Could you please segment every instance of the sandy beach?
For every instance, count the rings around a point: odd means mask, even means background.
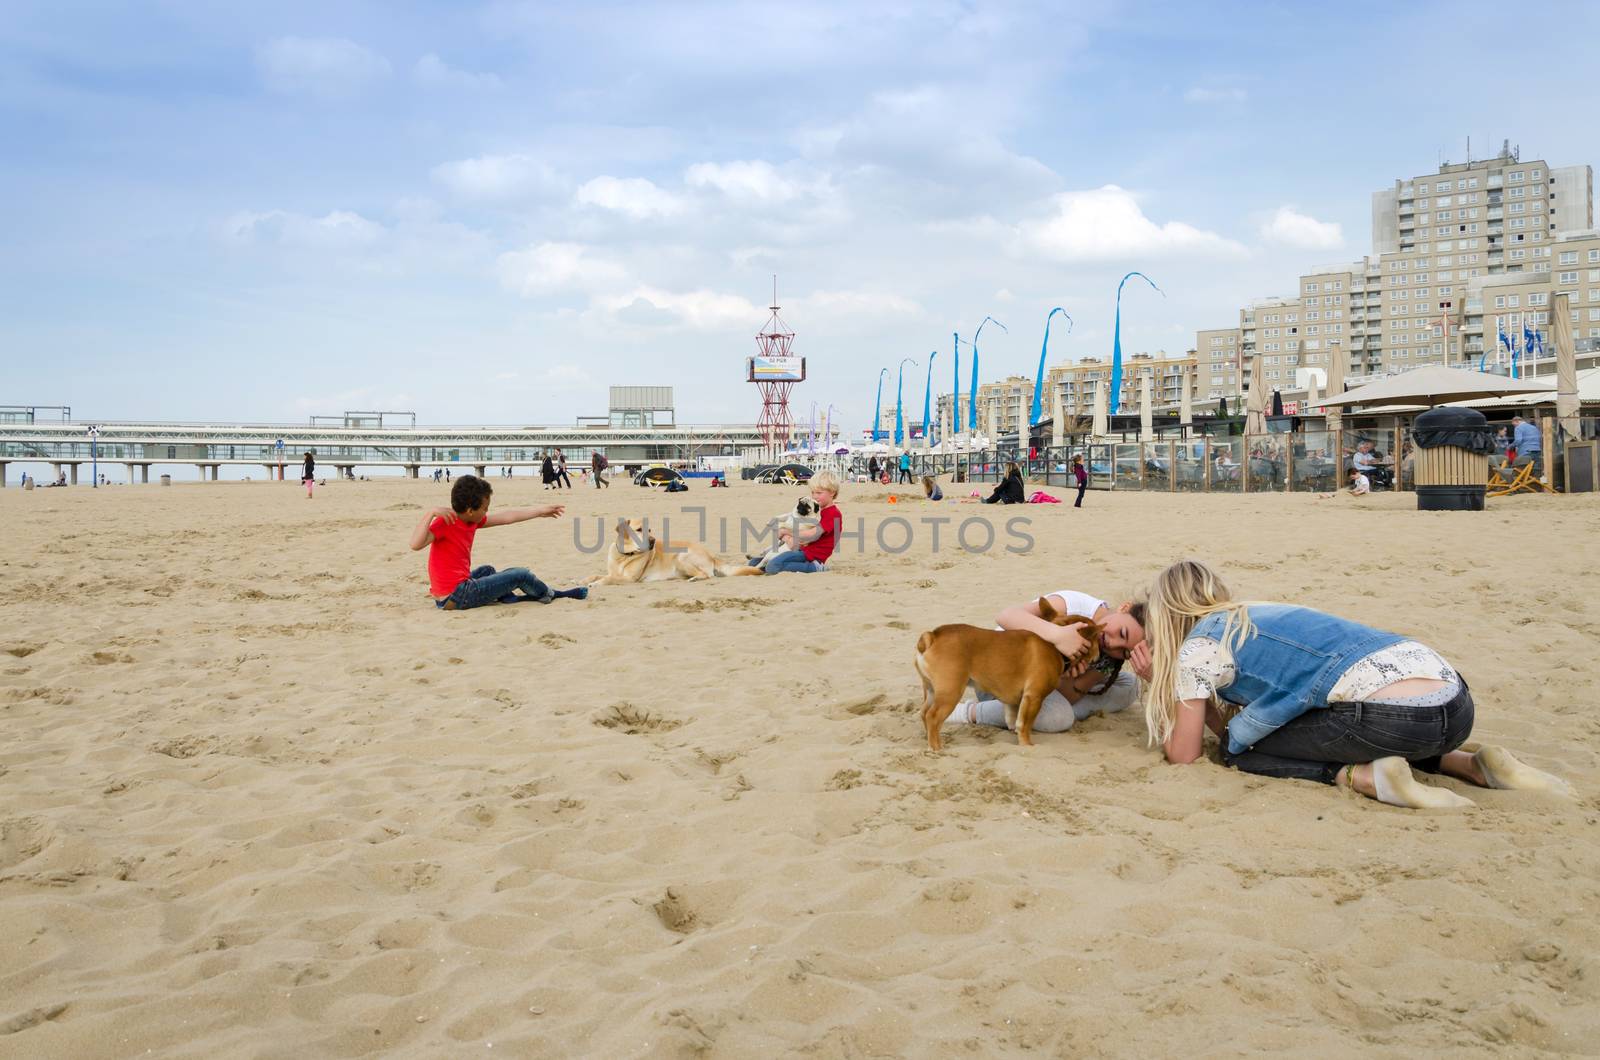
[[[1600,544],[1600,497],[1517,497],[1481,513],[1417,513],[1411,494],[1321,502],[1312,497],[1090,493],[1085,508],[887,504],[885,488],[847,486],[840,505],[867,528],[865,549],[848,544],[829,574],[597,589],[589,601],[439,613],[427,596],[423,554],[404,547],[422,508],[448,503],[444,485],[394,480],[330,484],[308,502],[294,482],[0,492],[0,1033],[0,1057],[685,1056],[1299,1055],[1600,1054]],[[989,622],[1004,605],[1065,587],[1121,599],[1185,554],[1212,562],[1243,596],[1302,602],[1417,636],[1460,665],[1478,699],[1478,734],[1573,782],[1577,799],[1467,789],[1477,808],[1457,813],[1400,811],[1308,784],[1161,763],[1135,711],[1091,719],[1024,752],[1010,733],[951,726],[944,755],[926,754],[912,654],[918,631],[949,621]],[[564,501],[569,518],[481,531],[474,562],[530,568],[560,587],[601,571],[604,559],[574,546],[619,516],[672,516],[673,536],[697,536],[689,505],[709,508],[711,548],[734,558],[740,517],[761,522],[790,506],[798,490],[748,484],[671,496],[626,485],[555,495],[522,478],[494,481],[497,507]],[[996,548],[971,554],[920,525],[903,554],[877,547],[880,520],[934,514],[994,520]],[[1006,552],[1008,518],[1027,518],[1031,552]]]

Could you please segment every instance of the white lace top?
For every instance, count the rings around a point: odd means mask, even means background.
[[[1454,680],[1455,669],[1432,649],[1416,641],[1405,641],[1374,652],[1355,662],[1336,682],[1328,696],[1329,702],[1360,702],[1381,689],[1402,680],[1414,678]],[[1189,637],[1180,647],[1176,691],[1178,700],[1209,699],[1233,681],[1235,675],[1233,659],[1218,640],[1206,637]]]

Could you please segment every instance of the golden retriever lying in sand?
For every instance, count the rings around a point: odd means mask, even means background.
[[[704,580],[712,577],[762,575],[762,571],[752,567],[721,562],[703,546],[695,542],[662,541],[654,536],[642,519],[618,520],[613,542],[608,552],[606,573],[589,579],[588,585],[613,585],[662,580]]]

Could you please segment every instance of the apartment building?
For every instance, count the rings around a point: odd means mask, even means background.
[[[1373,197],[1373,242],[1381,273],[1381,355],[1369,370],[1398,371],[1428,363],[1456,364],[1475,358],[1483,337],[1466,328],[1468,290],[1488,276],[1551,273],[1554,244],[1594,229],[1592,168],[1586,165],[1551,168],[1544,160],[1525,161],[1506,149],[1494,159],[1440,166],[1437,172],[1399,182]]]
[[[1243,368],[1242,364],[1241,327],[1230,328],[1201,330],[1197,332],[1195,348],[1190,351],[1196,362],[1195,398],[1217,399],[1239,394]]]

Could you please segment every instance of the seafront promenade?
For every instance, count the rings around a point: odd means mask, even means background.
[[[338,426],[210,422],[96,421],[92,422],[0,422],[0,486],[4,486],[9,463],[48,463],[55,478],[64,473],[76,485],[80,467],[97,458],[101,464],[125,464],[129,481],[148,482],[153,465],[190,465],[199,468],[201,479],[217,480],[223,465],[264,467],[275,478],[283,467],[297,465],[306,451],[314,452],[318,465],[341,475],[359,466],[399,468],[415,479],[425,466],[459,466],[482,475],[489,466],[538,467],[546,450],[562,449],[570,466],[585,463],[596,449],[615,464],[636,461],[692,461],[703,455],[729,455],[761,444],[755,425],[723,424],[636,427],[581,424],[574,426]]]

